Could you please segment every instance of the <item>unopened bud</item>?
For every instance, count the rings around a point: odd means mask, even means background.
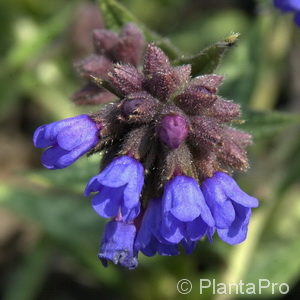
[[[183,116],[177,115],[168,115],[163,118],[160,123],[158,131],[159,136],[160,140],[170,148],[175,149],[179,147],[181,143],[185,140],[188,134],[188,125],[186,120]]]
[[[122,107],[123,113],[129,121],[141,123],[150,122],[154,117],[157,113],[160,106],[160,104],[158,100],[154,98],[149,94],[145,92],[137,92],[129,94],[124,100]]]

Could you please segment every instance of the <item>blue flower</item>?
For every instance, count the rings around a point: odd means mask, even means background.
[[[284,12],[294,12],[295,14],[294,20],[297,25],[300,26],[300,1],[298,0],[275,0],[273,1],[275,6]]]
[[[128,156],[122,156],[115,159],[99,174],[91,179],[87,185],[84,193],[87,197],[92,192],[97,192],[92,201],[92,205],[95,211],[101,216],[105,218],[117,217],[117,216],[121,215],[124,221],[131,221],[140,213],[140,196],[144,182],[144,169],[141,163],[134,159]]]
[[[99,140],[98,134],[99,130],[95,122],[90,119],[88,115],[81,115],[74,117],[41,126],[35,130],[33,140],[35,147],[40,148],[48,148],[43,154],[41,159],[43,166],[49,169],[59,169],[64,168],[70,165],[96,145]]]
[[[222,172],[216,172],[213,177],[204,180],[201,187],[205,200],[211,211],[215,222],[215,226],[209,230],[209,236],[211,237],[216,229],[221,239],[226,242],[233,245],[244,241],[247,235],[248,225],[251,214],[251,208],[258,207],[258,200],[255,198],[250,196],[241,190],[233,178]]]
[[[136,229],[134,225],[118,221],[109,221],[106,225],[98,256],[104,266],[107,266],[107,260],[111,260],[114,264],[118,264],[125,267],[129,269],[133,269],[137,267],[138,261],[133,249],[134,241],[136,233]]]
[[[142,218],[141,225],[138,231],[135,243],[135,247],[136,251],[141,251],[144,255],[148,256],[152,256],[157,253],[164,256],[178,255],[179,253],[177,245],[172,244],[168,242],[162,238],[159,232],[161,225],[162,221],[161,202],[161,198],[150,200],[146,209],[145,213]]]
[[[214,226],[214,221],[210,211],[205,201],[199,186],[195,179],[185,176],[177,176],[166,184],[162,200],[162,209],[163,217],[161,229],[161,234],[164,239],[171,243],[177,244],[178,243],[185,240],[189,243],[198,240],[205,235],[209,226]]]

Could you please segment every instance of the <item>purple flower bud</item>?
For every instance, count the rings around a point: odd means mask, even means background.
[[[177,115],[170,115],[163,117],[163,118],[160,122],[158,130],[159,137],[161,141],[169,147],[169,148],[174,149],[178,148],[182,142],[186,139],[189,130],[187,121],[186,120],[183,116]]]
[[[163,52],[160,48],[157,47],[153,44],[149,44],[147,48],[144,60],[144,73],[145,77],[143,81],[143,85],[144,89],[148,91],[151,95],[163,102],[166,102],[174,92],[182,87],[182,85],[187,84],[190,74],[191,70],[191,66],[187,65],[176,67],[172,67],[167,56]]]
[[[103,54],[114,46],[116,45],[119,40],[118,34],[112,31],[111,31],[104,29],[97,29],[93,31],[93,40],[94,46],[96,53]]]
[[[107,72],[111,69],[113,63],[104,56],[96,55],[92,55],[88,57],[77,63],[76,66],[78,70],[82,77],[86,77],[89,80],[91,76],[100,77],[105,77]]]
[[[126,101],[123,105],[123,112],[128,116],[133,115],[138,111],[139,107],[143,104],[143,100],[141,99],[134,99],[132,100]]]
[[[108,74],[109,79],[113,86],[119,90],[123,95],[127,95],[131,93],[141,91],[142,89],[142,81],[143,77],[141,73],[139,73],[137,69],[134,67],[130,65],[122,65],[118,64],[114,67],[112,72]]]
[[[110,55],[113,61],[127,63],[136,66],[140,63],[142,54],[144,50],[145,43],[142,31],[133,23],[128,23],[123,27],[119,37],[119,41],[109,52]]]
[[[240,109],[240,105],[228,100],[217,99],[214,103],[212,107],[208,110],[207,115],[208,115],[221,121],[222,122],[230,122],[239,117],[240,117],[241,113]]]
[[[192,137],[193,137],[192,142],[196,147],[201,145],[201,148],[205,150],[210,151],[223,144],[222,137],[222,132],[221,128],[217,122],[216,123],[214,119],[204,116],[197,116],[192,118],[191,119],[191,123],[193,128],[193,132]]]
[[[80,115],[75,117],[69,118],[49,124],[41,126],[35,130],[33,141],[36,148],[48,148],[42,155],[42,163],[46,168],[53,169],[60,169],[68,166],[75,162],[78,158],[86,153],[98,143],[99,139],[98,135],[101,128],[93,121],[92,121],[88,115]]]
[[[124,100],[122,107],[123,112],[130,122],[139,122],[141,123],[146,122],[150,122],[154,117],[156,115],[160,105],[159,101],[146,92],[138,92],[129,94]]]
[[[197,115],[202,112],[209,107],[213,105],[217,98],[217,95],[214,94],[209,90],[205,87],[201,86],[194,86],[196,85],[188,87],[183,93],[182,93],[176,96],[175,101],[178,106],[185,112],[193,115]]]
[[[192,80],[191,81],[191,86],[201,86],[206,88],[211,91],[211,92],[216,93],[219,86],[222,82],[224,78],[223,76],[214,74],[211,74],[207,75],[202,75],[197,77]]]
[[[129,269],[133,269],[137,267],[138,261],[133,249],[134,241],[136,233],[136,229],[133,224],[129,224],[122,222],[116,221],[112,221],[106,224],[104,235],[101,243],[100,250],[98,256],[101,261],[106,268],[107,264],[107,260],[111,260],[115,264],[120,265]]]

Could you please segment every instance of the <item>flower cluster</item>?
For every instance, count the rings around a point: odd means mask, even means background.
[[[95,29],[93,32],[93,42],[95,53],[76,63],[75,67],[82,78],[86,79],[86,84],[72,96],[72,100],[77,104],[82,105],[107,103],[113,100],[115,96],[104,89],[98,86],[92,81],[92,77],[97,77],[106,78],[109,71],[113,68],[113,64],[117,62],[128,63],[134,66],[140,64],[145,45],[143,36],[140,30],[133,24],[131,23],[124,26],[120,34],[104,29]]]
[[[85,153],[103,152],[100,173],[90,180],[85,190],[85,196],[93,194],[92,205],[97,214],[111,221],[107,223],[98,256],[105,266],[108,260],[131,269],[137,267],[139,251],[150,257],[156,254],[169,256],[178,254],[181,247],[188,253],[192,252],[197,242],[206,236],[212,241],[215,231],[223,241],[233,245],[245,240],[252,207],[258,207],[258,201],[241,190],[230,174],[235,170],[246,170],[248,165],[245,147],[251,143],[251,136],[232,127],[231,123],[240,117],[240,106],[231,101],[222,99],[216,92],[224,77],[212,74],[191,78],[191,65],[172,66],[168,58],[161,49],[150,43],[145,50],[143,72],[135,68],[136,61],[125,55],[123,61],[127,58],[126,64],[114,64],[104,78],[120,98],[118,101],[107,105],[99,111],[89,115],[83,115],[42,126],[35,131],[34,142],[36,147],[47,148],[42,157],[42,162],[45,167],[53,169],[66,167]],[[123,55],[118,47],[115,53]],[[103,76],[102,72],[94,76]],[[90,66],[98,66],[93,62]]]
[[[282,12],[289,13],[294,13],[294,20],[296,24],[296,25],[300,26],[300,1],[298,0],[273,0],[275,6],[281,10]]]

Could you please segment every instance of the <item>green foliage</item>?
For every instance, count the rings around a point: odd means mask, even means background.
[[[218,42],[215,44],[203,50],[198,54],[188,57],[183,56],[173,62],[178,65],[185,64],[192,64],[192,75],[197,76],[203,74],[210,74],[215,72],[221,61],[226,51],[235,45],[240,34],[232,34],[222,41]]]
[[[35,298],[40,290],[44,282],[51,256],[52,245],[50,241],[40,240],[31,253],[28,253],[24,260],[18,269],[15,273],[6,290],[3,299],[10,300],[30,300]]]
[[[300,114],[285,113],[277,111],[259,111],[247,110],[249,111],[244,111],[243,118],[245,121],[244,123],[237,125],[237,127],[250,133],[257,139],[269,138],[282,131],[288,128],[289,126],[300,123]]]
[[[148,41],[155,41],[158,46],[162,48],[171,59],[177,58],[181,53],[168,39],[162,37],[148,28],[120,3],[114,0],[98,0],[101,10],[103,13],[107,27],[111,29],[118,29],[128,22],[132,22],[138,25],[143,31],[145,36]]]

